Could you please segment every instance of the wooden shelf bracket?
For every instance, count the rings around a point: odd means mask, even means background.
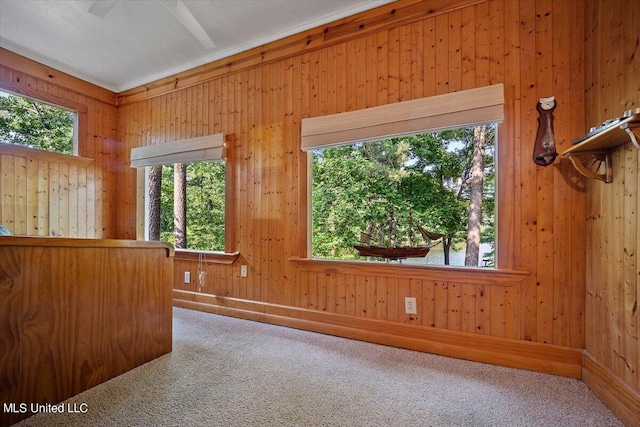
[[[606,183],[611,183],[613,179],[612,176],[612,171],[611,156],[609,151],[597,151],[593,152],[583,152],[566,155],[571,161],[577,171],[585,177],[602,181]],[[604,173],[598,173],[599,170],[604,162]]]
[[[620,126],[629,136],[631,141],[636,148],[636,149],[640,150],[640,144],[637,139],[640,139],[640,127],[636,126],[631,128],[629,128],[629,123],[626,123],[621,126]]]

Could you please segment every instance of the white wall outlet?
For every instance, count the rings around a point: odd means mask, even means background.
[[[241,268],[240,273],[241,277],[247,277],[248,273],[247,266],[245,265],[241,265]]]
[[[417,314],[417,307],[416,298],[414,297],[405,297],[405,313],[408,314]]]
[[[185,284],[189,284],[190,282],[190,271],[185,271],[184,274],[184,282]]]

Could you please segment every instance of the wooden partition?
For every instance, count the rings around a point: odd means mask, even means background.
[[[628,425],[640,426],[640,312],[638,302],[640,295],[640,198],[638,194],[640,183],[640,152],[629,142],[612,152],[613,182],[608,184],[593,180],[587,181],[587,257],[586,340],[584,380]],[[637,2],[632,0],[622,1],[589,0],[587,12],[586,52],[587,88],[586,114],[588,126],[596,126],[606,120],[620,116],[626,110],[640,108],[640,9]]]
[[[172,345],[172,306],[173,248],[167,244],[128,241],[32,237],[0,237],[0,385],[0,400],[4,405],[1,425],[8,425],[31,415],[31,404],[55,404],[171,351]]]
[[[407,325],[453,333],[461,345],[469,341],[458,335],[532,342],[539,355],[564,347],[580,353],[584,346],[585,256],[585,183],[567,159],[559,158],[551,167],[538,167],[531,158],[538,124],[536,106],[540,97],[556,96],[555,129],[559,152],[569,147],[572,139],[586,133],[584,67],[585,3],[581,0],[453,0],[445,1],[401,1],[297,35],[118,94],[119,158],[125,168],[131,148],[221,132],[228,136],[227,145],[230,200],[237,215],[225,219],[236,235],[230,247],[241,255],[233,265],[208,263],[204,294],[247,301],[246,307],[271,304],[313,311],[352,318],[354,323],[386,321],[401,329]],[[300,150],[301,119],[315,117],[496,84],[505,87],[505,119],[498,130],[498,268],[521,273],[507,284],[489,276],[470,272],[460,275],[458,269],[415,269],[410,276],[363,266],[357,270],[338,264],[328,267],[315,261],[297,262],[308,257],[308,156]],[[118,213],[125,218],[136,218],[135,170],[119,175]],[[195,283],[184,285],[184,270],[197,271],[198,262],[176,261],[176,290],[197,291]],[[418,316],[407,316],[404,312],[404,296],[418,298]],[[122,221],[121,237],[133,238],[137,230],[131,220]],[[566,375],[579,376],[580,360],[568,356]],[[247,278],[240,276],[240,265],[247,265]],[[504,358],[495,357],[495,363],[506,363]],[[220,304],[220,299],[209,299],[210,304]]]

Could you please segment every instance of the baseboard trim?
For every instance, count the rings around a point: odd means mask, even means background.
[[[316,332],[463,359],[581,379],[582,369],[582,349],[572,348],[512,339],[501,338],[392,322],[338,314],[255,301],[224,297],[179,290],[173,290],[174,306]]]
[[[611,370],[596,359],[585,349],[583,357],[583,380],[588,386],[612,411],[626,426],[640,427],[640,393],[634,390]]]

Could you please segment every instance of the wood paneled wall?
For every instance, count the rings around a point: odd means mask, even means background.
[[[78,114],[78,153],[82,158],[60,155],[19,147],[0,145],[0,224],[4,224],[13,234],[28,235],[102,238],[116,237],[115,184],[119,168],[116,163],[116,135],[117,117],[115,103],[115,94],[29,60],[0,48],[0,89],[27,96],[75,110]]]
[[[419,325],[578,348],[584,346],[585,256],[585,184],[566,159],[560,157],[552,167],[536,167],[531,157],[537,126],[536,103],[540,97],[556,96],[555,129],[560,152],[570,146],[571,140],[585,133],[584,35],[585,11],[584,1],[519,0],[453,1],[399,2],[250,51],[232,58],[119,94],[120,165],[125,168],[131,148],[218,132],[229,135],[228,153],[233,179],[229,186],[237,216],[226,219],[236,236],[232,246],[242,254],[236,265],[208,265],[206,292],[257,301]],[[477,283],[472,277],[457,281],[455,269],[441,271],[439,280],[425,279],[418,270],[411,279],[392,273],[345,272],[339,264],[306,272],[290,259],[307,256],[307,157],[300,149],[300,125],[302,118],[354,110],[493,84],[505,84],[506,118],[499,130],[498,257],[501,269],[524,269],[530,274],[507,287],[490,276]],[[120,237],[135,238],[135,171],[120,175],[118,202]],[[404,316],[404,295],[417,296],[419,316]],[[182,270],[197,271],[197,263],[176,263],[176,287],[183,289]],[[239,264],[248,265],[248,278],[240,278]]]
[[[153,242],[34,237],[4,237],[0,238],[0,372],[0,403],[16,405],[13,412],[4,410],[0,416],[0,424],[4,426],[32,415],[30,406],[20,412],[20,403],[55,404],[171,351],[172,345],[172,306],[173,250],[169,245]]]
[[[608,403],[619,406],[627,420],[636,419],[629,425],[637,425],[640,415],[640,311],[637,306],[640,295],[640,263],[638,259],[640,248],[640,199],[638,195],[640,184],[640,153],[630,142],[612,152],[613,182],[609,185],[591,179],[587,184],[587,247],[586,352],[589,358],[589,374],[609,385],[609,389],[600,387],[601,397]],[[586,117],[588,126],[595,126],[608,119],[620,117],[625,110],[640,108],[640,9],[637,2],[632,0],[607,1],[592,0],[587,2],[586,63]],[[622,399],[621,395],[635,397],[630,400]]]

